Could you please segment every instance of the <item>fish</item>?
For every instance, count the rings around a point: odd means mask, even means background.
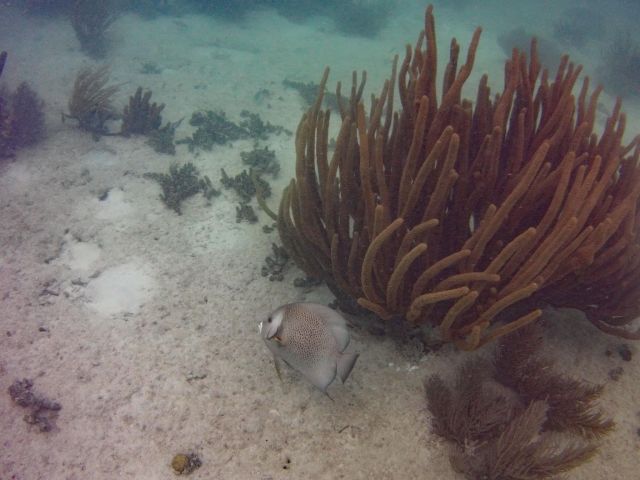
[[[338,375],[343,383],[347,380],[360,354],[345,351],[350,342],[350,336],[345,319],[340,313],[324,305],[313,303],[290,303],[277,308],[259,323],[259,333],[274,357],[277,372],[279,377],[278,359],[282,359],[288,365],[301,373],[308,381],[327,395],[327,389]]]

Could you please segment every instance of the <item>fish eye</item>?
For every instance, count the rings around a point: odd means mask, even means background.
[[[267,320],[268,323],[271,323],[272,322],[272,318],[270,315]]]

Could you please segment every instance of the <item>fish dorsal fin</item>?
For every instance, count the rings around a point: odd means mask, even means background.
[[[345,319],[341,314],[329,307],[319,304],[307,303],[303,305],[310,311],[324,321],[337,343],[338,349],[341,353],[348,345],[350,340],[350,336]]]

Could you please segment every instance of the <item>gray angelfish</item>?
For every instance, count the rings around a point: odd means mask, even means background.
[[[259,324],[259,331],[267,346],[274,355],[276,366],[279,358],[301,373],[314,385],[325,393],[337,374],[344,383],[348,377],[358,357],[356,353],[344,352],[351,340],[345,319],[336,311],[324,305],[311,303],[293,303],[279,307]]]

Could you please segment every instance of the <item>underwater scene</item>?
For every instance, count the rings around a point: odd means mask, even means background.
[[[640,478],[640,37],[637,26],[640,4],[636,0],[477,1],[353,0],[0,0],[0,480],[227,479],[233,480],[326,479],[511,480]]]

